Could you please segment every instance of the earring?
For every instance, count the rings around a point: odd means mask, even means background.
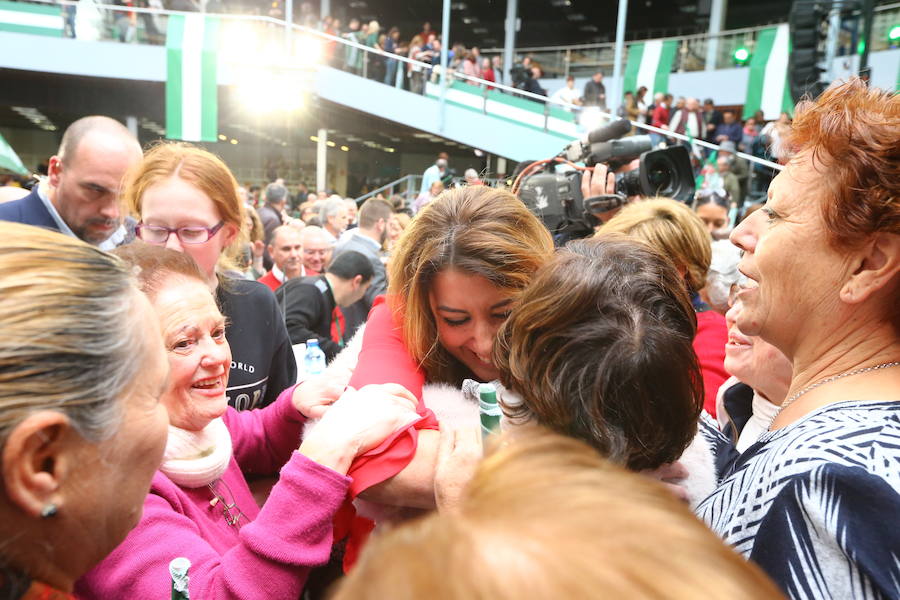
[[[49,503],[43,507],[41,511],[41,518],[50,518],[56,516],[58,511],[58,507],[53,503]]]

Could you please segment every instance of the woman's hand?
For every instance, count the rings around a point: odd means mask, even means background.
[[[457,509],[464,489],[471,479],[478,464],[483,456],[483,448],[481,432],[479,427],[468,427],[459,429],[441,430],[440,444],[435,473],[435,501],[439,511],[453,511]]]
[[[329,406],[339,399],[346,389],[345,381],[337,381],[327,373],[311,377],[296,387],[292,396],[292,402],[296,410],[307,419],[318,419],[322,417]]]
[[[406,388],[397,384],[367,385],[358,391],[351,388],[327,410],[318,425],[301,444],[299,451],[311,459],[340,473],[346,473],[353,459],[375,447],[392,434],[417,420],[419,416],[415,411],[417,400]]]

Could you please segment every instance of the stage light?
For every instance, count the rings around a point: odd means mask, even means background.
[[[309,35],[304,35],[300,34],[295,38],[294,49],[294,55],[297,61],[303,65],[318,65],[321,60],[323,52],[322,43],[320,39]]]
[[[888,35],[888,39],[892,42],[896,42],[900,41],[900,25],[895,25],[890,28]]]
[[[742,64],[746,63],[750,59],[750,54],[749,50],[745,47],[739,47],[734,51],[733,56],[736,63]]]
[[[254,71],[248,70],[237,79],[241,82],[236,88],[242,105],[248,113],[255,115],[263,115],[279,112],[290,112],[302,109],[305,103],[306,90],[302,83],[296,76],[289,73],[277,73],[267,69],[258,69]]]

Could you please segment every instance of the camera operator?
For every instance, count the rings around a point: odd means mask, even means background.
[[[583,172],[581,182],[582,197],[586,200],[599,196],[612,195],[616,193],[616,173],[603,163],[598,163],[593,168]],[[599,222],[599,226],[607,222],[619,212],[624,205],[641,198],[637,196],[629,196],[624,204],[610,210],[598,213],[592,213]],[[619,172],[626,172],[636,169],[639,161],[635,160],[620,168]]]

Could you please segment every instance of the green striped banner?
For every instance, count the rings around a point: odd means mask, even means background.
[[[790,50],[788,25],[784,24],[777,27],[761,31],[757,37],[755,49],[751,58],[746,97],[743,116],[745,119],[753,115],[756,111],[762,110],[766,120],[777,119],[783,111],[793,115],[793,104],[788,83],[788,59]]]
[[[23,175],[28,175],[29,171],[22,162],[22,161],[2,135],[0,133],[0,169],[4,169],[16,173]]]
[[[677,50],[677,41],[652,40],[647,42],[631,44],[628,49],[628,54],[624,77],[624,87],[622,94],[627,91],[636,92],[642,85],[648,89],[645,99],[649,103],[656,92],[668,93],[669,77]]]
[[[34,4],[0,0],[0,31],[41,35],[56,37],[63,37],[64,23],[59,6]]]
[[[170,16],[168,22],[167,41],[166,126],[166,137],[172,139],[215,142],[218,134],[217,127],[218,116],[217,103],[217,53],[219,26],[219,19],[197,14]]]

